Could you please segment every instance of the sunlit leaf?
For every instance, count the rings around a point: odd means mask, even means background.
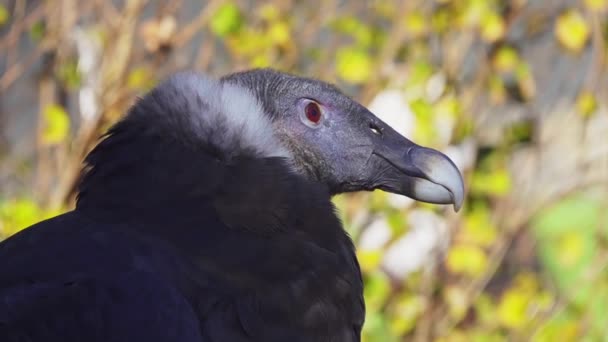
[[[363,250],[359,249],[357,252],[357,256],[361,269],[364,273],[369,272],[378,268],[382,259],[382,252],[375,250],[372,251],[368,250]]]
[[[492,12],[482,18],[481,25],[481,35],[483,39],[489,42],[494,42],[500,39],[504,36],[506,26],[503,19],[499,14]]]
[[[366,279],[364,290],[364,294],[366,306],[372,311],[379,310],[382,305],[384,305],[390,294],[391,288],[389,280],[384,273],[379,271],[375,271],[367,274]]]
[[[243,24],[243,18],[241,12],[239,8],[236,4],[232,3],[225,3],[218,8],[216,12],[213,16],[210,22],[210,27],[212,32],[221,37],[238,32]]]
[[[576,264],[579,263],[581,258],[585,254],[583,249],[587,246],[584,238],[575,232],[569,232],[562,235],[557,239],[557,248],[561,252],[557,255],[559,263],[566,267],[571,267]]]
[[[458,241],[464,242],[481,246],[491,246],[496,241],[497,235],[497,229],[490,219],[490,214],[488,208],[484,206],[477,205],[472,208],[472,210],[466,215],[463,230],[457,235]]]
[[[416,85],[425,84],[428,80],[433,74],[434,70],[432,65],[428,61],[424,60],[415,61],[411,67],[410,72],[408,76],[408,81],[407,79],[409,85]]]
[[[538,332],[531,337],[531,342],[544,342],[567,341],[579,341],[580,337],[581,327],[578,322],[566,313],[558,312],[557,314],[545,323],[540,326]]]
[[[574,52],[579,52],[586,44],[589,37],[590,31],[588,24],[582,14],[576,10],[569,10],[559,16],[556,22],[555,33],[560,43],[566,48]]]
[[[434,111],[438,117],[442,119],[449,118],[457,118],[462,111],[462,106],[458,99],[454,97],[444,97],[436,103],[435,108],[434,106]]]
[[[472,245],[462,244],[457,244],[452,247],[447,254],[446,265],[451,272],[467,275],[474,277],[480,275],[487,269],[488,263],[487,255],[480,247]]]
[[[585,118],[592,116],[596,111],[598,107],[597,99],[593,93],[589,91],[582,91],[578,96],[576,102],[576,107],[579,114]]]
[[[280,15],[280,11],[278,7],[274,4],[272,3],[268,3],[261,6],[258,11],[260,17],[268,21],[274,21],[278,19]]]
[[[440,9],[433,13],[431,20],[431,23],[433,30],[439,33],[442,33],[450,29],[452,13],[445,9]]]
[[[418,296],[405,294],[399,298],[393,308],[392,313],[393,319],[390,323],[392,331],[397,335],[402,335],[411,331],[416,326],[417,322],[425,307],[424,300]]]
[[[482,292],[475,301],[473,305],[477,317],[481,325],[494,325],[496,321],[496,306],[494,302],[492,297],[488,294]]]
[[[515,73],[520,91],[523,97],[528,100],[533,98],[536,94],[536,83],[534,79],[533,75],[528,64],[524,62],[520,62],[516,68]]]
[[[290,27],[286,22],[282,21],[278,21],[273,23],[270,27],[268,31],[269,38],[276,44],[283,45],[289,42],[291,38]]]
[[[271,65],[271,61],[267,55],[265,54],[257,54],[252,58],[251,63],[251,67],[254,68],[261,68],[270,67]]]
[[[416,37],[420,36],[426,33],[427,27],[427,20],[424,15],[420,12],[413,11],[408,13],[405,17],[404,22],[404,26],[407,31],[411,36]]]
[[[503,196],[509,193],[512,187],[511,177],[508,171],[504,167],[490,172],[482,171],[475,171],[471,184],[471,192],[486,195]]]
[[[423,99],[417,99],[417,100],[410,102],[410,108],[414,114],[416,119],[416,125],[415,138],[419,143],[428,145],[432,143],[432,139],[436,136],[435,131],[435,124],[433,112],[433,107],[430,103]]]
[[[508,290],[502,297],[497,309],[498,318],[501,324],[509,328],[516,329],[523,327],[529,320],[526,314],[528,307],[529,298],[515,291]]]
[[[138,90],[149,90],[152,86],[153,88],[154,82],[151,78],[151,72],[144,67],[136,67],[128,73],[127,80],[127,87]]]
[[[371,58],[367,52],[356,48],[342,48],[337,52],[336,59],[336,66],[338,75],[345,80],[354,83],[361,83],[365,82],[370,78],[372,71],[372,62]]]
[[[495,69],[500,72],[506,73],[515,71],[516,68],[519,62],[519,56],[517,52],[513,47],[507,46],[502,46],[494,55],[492,59],[492,64]]]
[[[363,328],[362,335],[362,342],[374,342],[378,341],[387,342],[397,342],[399,341],[398,337],[392,334],[387,317],[380,312],[369,310],[366,316],[365,324]]]
[[[0,233],[5,237],[9,236],[37,222],[41,214],[41,210],[35,202],[28,200],[15,200],[1,203],[0,204]]]
[[[60,143],[65,140],[70,130],[70,121],[69,116],[62,106],[56,105],[50,105],[43,109],[44,124],[44,128],[42,132],[42,143],[51,145]]]
[[[0,27],[7,23],[10,18],[10,14],[5,5],[4,4],[0,4]]]
[[[460,17],[461,25],[469,27],[474,27],[478,25],[484,17],[492,13],[491,5],[491,1],[485,0],[468,0],[464,2],[465,4],[464,10],[461,19]]]
[[[586,7],[593,11],[603,11],[607,9],[608,9],[608,0],[584,0]]]

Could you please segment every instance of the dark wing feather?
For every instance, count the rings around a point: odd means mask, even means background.
[[[0,244],[0,341],[186,341],[201,341],[197,316],[188,301],[162,273],[154,271],[154,259],[163,260],[161,255],[149,255],[149,250],[142,244],[129,242],[124,235],[106,227],[101,228],[74,213],[70,213],[35,225]]]

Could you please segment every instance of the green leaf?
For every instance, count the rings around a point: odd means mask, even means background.
[[[595,263],[598,250],[597,234],[600,227],[608,222],[600,222],[601,213],[604,209],[601,201],[593,196],[584,194],[565,199],[540,213],[532,222],[532,228],[538,242],[538,248],[540,260],[555,280],[559,289],[574,297],[574,302],[580,305],[585,305],[593,296],[592,290],[595,284],[587,280],[583,281],[586,273]]]
[[[65,140],[70,130],[70,119],[64,108],[58,105],[49,105],[43,110],[44,123],[44,127],[41,138],[43,143],[49,145],[57,144]]]
[[[46,28],[44,22],[40,21],[34,23],[31,28],[29,32],[30,38],[34,41],[41,41],[44,36],[46,32]]]
[[[81,77],[76,60],[68,60],[59,66],[57,73],[58,76],[67,88],[72,90],[76,89],[80,86],[81,82]]]
[[[243,24],[243,18],[240,10],[236,4],[232,3],[225,3],[219,7],[213,16],[210,23],[210,30],[218,36],[223,37],[238,32],[241,28]]]
[[[389,296],[391,291],[391,286],[388,277],[383,273],[379,271],[368,273],[365,279],[364,296],[366,305],[370,311],[376,311],[380,309],[385,303]]]

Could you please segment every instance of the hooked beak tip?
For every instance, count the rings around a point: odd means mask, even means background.
[[[442,187],[449,193],[450,200],[445,204],[451,203],[457,213],[462,206],[465,194],[463,178],[460,172],[454,163],[446,156],[440,152],[429,148],[419,147],[411,150],[410,156],[414,164],[424,175],[425,179]]]

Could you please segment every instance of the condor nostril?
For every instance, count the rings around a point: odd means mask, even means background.
[[[376,124],[372,123],[370,123],[369,126],[370,130],[375,134],[378,135],[382,135],[382,131]]]

